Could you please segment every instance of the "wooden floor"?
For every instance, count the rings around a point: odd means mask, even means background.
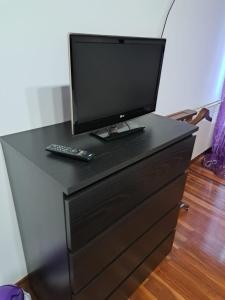
[[[225,181],[218,178],[213,173],[202,168],[199,159],[191,164],[190,170],[187,179],[183,200],[191,206],[189,212],[181,211],[180,213],[174,245],[171,253],[149,277],[130,299],[131,300],[205,300],[209,299],[214,300],[225,300]]]
[[[181,211],[172,252],[149,277],[130,299],[135,300],[208,300],[225,300],[225,180],[220,179],[211,172],[201,167],[200,160],[197,160],[191,165],[186,184],[183,200],[191,206],[188,212]]]

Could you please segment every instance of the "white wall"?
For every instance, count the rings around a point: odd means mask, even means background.
[[[197,108],[220,99],[225,72],[225,0],[177,0],[171,14],[166,28],[165,35],[168,38],[159,93],[157,109],[160,113],[166,114],[188,108]]]
[[[166,0],[88,0],[66,0],[62,1],[48,0],[31,1],[27,0],[16,1],[8,0],[2,5],[0,18],[1,22],[0,30],[1,42],[0,72],[1,82],[0,96],[5,108],[0,113],[0,122],[1,134],[6,134],[31,128],[62,121],[69,118],[68,106],[62,107],[61,87],[64,87],[64,97],[68,96],[67,91],[69,82],[67,40],[67,32],[74,32],[153,36],[157,36],[161,28],[164,17],[170,1]]]
[[[35,1],[25,0],[0,0],[0,129],[0,135],[3,135],[55,123],[69,119],[69,109],[67,43],[67,33],[72,32],[146,36],[156,37],[160,35],[164,19],[171,0],[67,0],[62,1],[44,0]],[[223,38],[225,34],[224,22],[225,18],[225,0],[177,0],[169,18],[165,34],[168,39],[159,94],[157,112],[167,114],[185,108],[194,108],[219,99],[224,68],[222,66],[224,51]],[[3,156],[0,148],[0,284],[8,282],[15,282],[26,274],[25,264],[7,175]]]

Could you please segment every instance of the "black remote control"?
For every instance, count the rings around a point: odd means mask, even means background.
[[[79,159],[84,161],[88,161],[92,160],[95,156],[96,155],[85,150],[79,149],[72,147],[62,145],[52,144],[48,146],[45,150],[51,152],[64,156],[72,158]]]

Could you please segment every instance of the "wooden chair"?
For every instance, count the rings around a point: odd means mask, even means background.
[[[201,121],[204,119],[205,119],[210,122],[212,121],[209,110],[205,108],[202,108],[199,112],[192,110],[186,110],[178,112],[174,114],[168,115],[168,117],[176,120],[183,121],[187,122],[191,124],[196,125]],[[189,205],[186,203],[182,201],[181,200],[180,208],[184,208],[187,212],[189,208]]]

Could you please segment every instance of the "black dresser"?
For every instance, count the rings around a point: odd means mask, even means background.
[[[192,135],[198,127],[151,114],[138,119],[138,123],[147,127],[144,132],[131,135],[121,139],[108,142],[101,141],[87,134],[76,136],[71,135],[70,123],[64,123],[6,136],[1,139],[13,194],[31,285],[41,300],[105,300],[126,300],[129,296],[170,251],[173,243],[179,208],[179,201],[181,200],[185,182],[185,173],[190,161],[195,139]],[[52,143],[70,145],[96,153],[96,158],[89,163],[56,156],[45,151],[45,147]]]

